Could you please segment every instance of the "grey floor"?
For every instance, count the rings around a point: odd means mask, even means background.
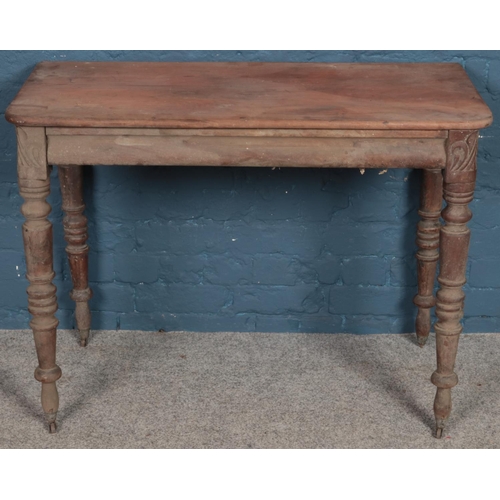
[[[2,331],[0,335],[0,448],[500,448],[500,334],[469,334],[461,337],[457,362],[460,383],[453,391],[454,406],[448,428],[442,441],[432,438],[434,386],[428,381],[435,367],[435,340],[431,337],[425,349],[419,349],[411,335],[365,335],[226,333],[174,333],[95,331],[87,348],[79,348],[74,331],[59,331],[57,359],[64,372],[59,382],[60,404],[58,434],[50,435],[45,428],[39,402],[40,384],[32,378],[36,360],[31,331]]]

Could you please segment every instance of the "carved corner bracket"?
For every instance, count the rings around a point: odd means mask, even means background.
[[[47,180],[49,173],[47,158],[47,143],[45,129],[44,127],[16,127],[18,162],[18,175],[20,179],[39,180]]]
[[[476,170],[476,161],[478,145],[478,130],[450,130],[446,145],[447,163],[445,173],[445,182],[451,183],[456,182],[467,182],[469,179],[474,181]]]

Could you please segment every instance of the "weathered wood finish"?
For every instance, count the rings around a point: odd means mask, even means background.
[[[344,130],[304,129],[191,129],[125,128],[82,128],[46,127],[46,136],[79,136],[83,135],[90,136],[193,136],[220,137],[288,137],[333,138],[384,138],[388,139],[401,138],[423,138],[434,139],[441,138],[445,139],[448,135],[447,131],[435,130]]]
[[[26,220],[22,227],[28,282],[28,309],[32,316],[30,325],[33,331],[39,366],[35,369],[35,379],[42,383],[41,401],[51,434],[56,431],[56,419],[59,403],[56,381],[61,377],[61,370],[56,364],[56,332],[58,321],[54,314],[57,310],[56,288],[52,281],[54,277],[52,246],[52,225],[47,217],[52,209],[46,200],[50,190],[50,185],[46,155],[44,133],[43,129],[18,129],[18,182],[20,194],[24,200],[21,211]]]
[[[417,253],[418,292],[414,299],[414,303],[418,306],[416,322],[416,331],[418,343],[422,347],[426,343],[431,327],[431,308],[435,306],[436,300],[433,293],[438,257],[440,224],[439,220],[441,213],[443,194],[443,181],[442,170],[423,170],[420,198],[420,207],[419,214],[421,218],[417,227],[417,238],[416,242],[419,249]]]
[[[399,64],[338,63],[184,62],[151,63],[147,62],[105,62],[52,61],[39,63],[14,101],[6,111],[7,119],[18,126],[75,127],[189,128],[274,129],[437,130],[482,128],[491,124],[491,113],[460,65],[447,63]]]
[[[418,308],[416,329],[419,345],[423,345],[430,332],[430,309],[436,304],[437,369],[431,377],[437,388],[434,406],[437,438],[441,436],[451,410],[451,389],[457,382],[454,366],[463,311],[465,271],[470,233],[466,225],[471,216],[468,206],[474,192],[478,129],[490,125],[493,117],[459,64],[328,64],[266,63],[148,63],[40,62],[6,112],[6,118],[17,126],[19,187],[25,202],[22,209],[26,219],[23,229],[29,283],[28,298],[39,364],[34,376],[42,383],[42,404],[53,433],[58,405],[56,381],[62,373],[55,362],[57,307],[52,265],[52,227],[47,218],[51,208],[45,200],[49,192],[48,164],[58,164],[63,201],[65,235],[73,282],[77,324],[85,344],[90,326],[87,230],[82,191],[82,165],[178,165],[299,167],[424,168],[417,235],[418,291],[414,301]],[[440,261],[439,290],[434,300],[433,287],[438,257]],[[439,219],[443,194],[447,204],[441,214],[446,224],[440,228]]]
[[[118,135],[79,136],[59,135],[48,135],[48,161],[52,164],[152,165],[209,166],[300,167],[391,168],[444,168],[446,160],[444,144],[446,139],[377,138],[254,137],[194,136],[140,136]]]
[[[440,231],[440,273],[438,279],[440,286],[437,296],[436,313],[438,320],[435,325],[437,356],[437,369],[433,374],[431,379],[437,389],[434,405],[434,411],[436,419],[436,436],[440,438],[451,411],[451,389],[459,382],[454,367],[457,351],[459,336],[462,331],[463,304],[465,296],[462,288],[466,281],[465,276],[470,236],[470,231],[466,225],[472,216],[468,205],[473,199],[476,175],[476,163],[478,131],[450,131],[447,146],[448,160],[444,175],[444,199],[447,205],[442,212],[442,217],[445,222]]]
[[[85,208],[83,197],[83,167],[79,165],[71,166],[59,165],[58,169],[62,198],[62,207],[65,214],[63,221],[65,239],[68,243],[66,249],[70,266],[73,285],[73,289],[70,294],[71,298],[76,302],[75,313],[76,324],[80,334],[80,340],[82,347],[87,345],[91,323],[91,315],[88,302],[93,295],[88,285],[88,258],[89,248],[87,244],[87,219],[83,213]]]
[[[18,173],[23,179],[44,180],[48,179],[46,136],[44,127],[16,127],[17,145],[17,157]]]

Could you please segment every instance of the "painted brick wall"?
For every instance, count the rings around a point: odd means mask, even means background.
[[[344,332],[357,333],[413,331],[414,308],[411,300],[416,292],[415,231],[420,181],[419,172],[368,170],[363,176],[356,170],[217,168],[142,168],[97,166],[86,170],[86,201],[89,220],[93,329],[178,329],[200,331]],[[4,120],[5,109],[39,60],[265,61],[456,62],[462,64],[495,116],[500,116],[500,51],[364,52],[355,51],[157,52],[97,51],[66,52],[0,51],[0,328],[27,328],[25,264],[22,250],[20,200],[16,183],[15,129]],[[479,170],[476,198],[471,205],[474,213],[465,310],[466,332],[500,331],[500,126],[497,119],[493,126],[481,132],[479,147]],[[53,171],[51,200],[55,245],[55,266],[61,328],[73,327],[73,305],[68,296],[71,285],[64,249],[57,175]]]

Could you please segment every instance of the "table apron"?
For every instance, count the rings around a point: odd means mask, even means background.
[[[357,168],[444,168],[446,164],[445,138],[400,137],[394,138],[366,137],[313,137],[245,136],[164,135],[160,136],[135,134],[111,135],[80,135],[76,130],[74,135],[47,135],[47,158],[49,164],[60,165],[164,165],[193,166],[241,166],[264,167],[334,167]]]

